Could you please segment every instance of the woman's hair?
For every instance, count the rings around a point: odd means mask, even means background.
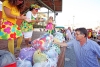
[[[31,11],[36,8],[30,6],[29,11]]]
[[[87,29],[83,27],[82,28],[78,28],[74,31],[79,31],[80,33],[85,35],[86,38],[88,35]]]
[[[31,11],[34,9],[40,9],[40,6],[36,4],[32,4],[29,9]]]
[[[17,4],[17,0],[8,0],[9,4],[13,6],[16,6],[18,10],[22,11],[20,10],[22,10],[24,6],[25,0],[22,1],[24,2],[18,5]]]

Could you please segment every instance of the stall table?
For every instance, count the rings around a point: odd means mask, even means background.
[[[61,48],[61,53],[60,53],[57,65],[57,67],[64,67],[65,55],[66,47],[61,47],[60,50]]]

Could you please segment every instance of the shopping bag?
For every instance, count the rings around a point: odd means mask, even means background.
[[[33,65],[33,67],[57,67],[57,59],[48,58],[48,60],[46,61],[38,62]]]
[[[33,62],[32,59],[33,59],[33,55],[35,51],[35,49],[31,47],[24,47],[26,48],[22,48],[19,54],[19,58],[23,59],[27,58],[25,59],[28,60],[32,62]]]
[[[17,67],[32,67],[32,63],[30,61],[26,60],[24,60],[28,58],[23,59],[23,60],[19,58],[18,57],[17,63]]]
[[[45,54],[50,58],[58,58],[58,54],[55,50],[54,48],[50,48],[48,51],[44,51]]]
[[[2,50],[0,50],[0,67],[3,67],[9,64],[16,62],[16,59],[14,55],[8,51]]]

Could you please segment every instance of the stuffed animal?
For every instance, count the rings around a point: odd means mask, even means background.
[[[43,53],[42,53],[40,49],[39,49],[36,51],[35,52],[33,56],[33,62],[36,63],[40,62],[47,61],[47,55]]]
[[[33,41],[32,40],[32,45],[37,51],[37,49],[41,49],[43,51],[44,50],[48,50],[53,40],[53,35],[51,35],[47,33],[43,35],[39,38]]]

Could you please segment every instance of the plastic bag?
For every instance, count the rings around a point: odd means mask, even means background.
[[[26,48],[28,47],[21,49],[20,53],[19,54],[19,58],[23,59],[28,60],[32,62],[33,62],[32,59],[33,59],[33,55],[35,51],[35,49],[31,47]],[[26,58],[27,59],[25,59],[25,58]]]
[[[23,59],[25,60],[21,60],[20,57],[17,61],[17,67],[32,67],[32,63],[30,61]]]
[[[11,53],[7,51],[3,50],[0,50],[0,67],[6,66],[6,65],[16,62],[16,60],[15,56]]]

